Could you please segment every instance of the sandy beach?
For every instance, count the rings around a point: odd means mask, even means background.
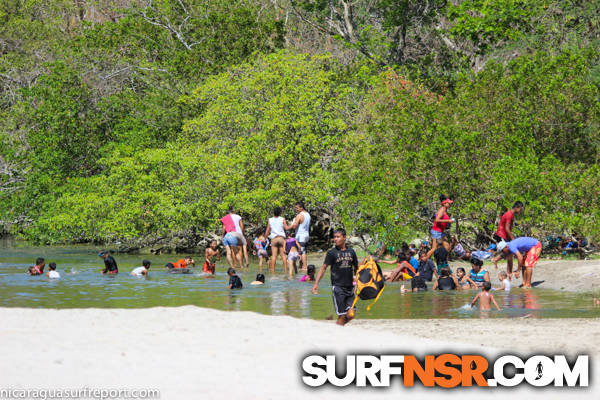
[[[446,390],[418,387],[407,389],[398,385],[385,390],[348,388],[344,390],[330,388],[308,389],[301,381],[300,360],[308,354],[388,353],[435,354],[448,351],[481,354],[492,357],[499,354],[530,354],[534,349],[547,353],[576,353],[585,350],[598,355],[598,320],[507,320],[487,321],[435,320],[359,321],[342,328],[329,321],[317,321],[280,316],[269,316],[246,312],[227,312],[187,306],[174,308],[125,309],[1,309],[0,350],[3,357],[2,378],[4,387],[39,388],[150,388],[160,390],[162,399],[210,398],[215,399],[310,399],[365,398],[396,398],[403,393],[418,394],[418,398],[474,398],[483,394],[499,397],[509,394],[532,398],[593,398],[600,393],[595,387],[572,390],[533,390],[526,386],[508,390],[471,388]]]

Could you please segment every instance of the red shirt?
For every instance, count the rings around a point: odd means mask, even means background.
[[[438,232],[442,232],[446,230],[448,226],[448,223],[446,222],[434,222],[434,224],[432,228],[433,230]],[[449,214],[448,216],[447,212],[444,212],[444,214],[441,219],[448,220],[450,219]]]
[[[513,209],[509,210],[504,214],[502,216],[500,220],[496,234],[500,237],[506,240],[510,240],[511,239],[507,236],[506,227],[508,226],[512,232],[512,228],[514,219],[514,214],[512,210]]]
[[[174,268],[187,268],[187,265],[184,259],[181,259],[174,263],[173,262]]]

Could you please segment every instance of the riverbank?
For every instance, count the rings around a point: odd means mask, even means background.
[[[371,398],[396,398],[405,390],[398,385],[389,390],[337,390],[332,388],[308,389],[301,381],[301,360],[308,354],[328,354],[409,352],[418,355],[448,352],[484,354],[491,357],[510,352],[529,354],[535,349],[545,353],[576,354],[583,350],[582,343],[588,343],[590,354],[599,354],[597,333],[600,326],[597,320],[557,320],[535,321],[519,319],[506,319],[495,321],[454,321],[451,329],[446,320],[357,321],[343,328],[327,322],[281,316],[268,316],[247,312],[226,312],[189,306],[175,308],[123,309],[33,309],[1,308],[0,350],[3,355],[3,386],[14,388],[104,388],[159,389],[162,399],[178,399],[205,396],[215,399],[241,397],[245,399],[364,399],[365,393]],[[535,398],[577,398],[598,396],[599,391],[593,387],[585,390],[551,390],[535,391],[526,386],[508,390],[513,395]],[[417,387],[409,390],[420,398],[474,398],[483,395],[483,389],[446,390]],[[506,396],[506,391],[487,388],[486,395]],[[562,336],[569,340],[559,341],[554,336]],[[515,341],[514,347],[507,338]]]

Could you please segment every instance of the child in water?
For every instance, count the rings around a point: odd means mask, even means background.
[[[251,281],[251,285],[261,285],[265,283],[265,277],[262,273],[259,273],[258,275],[257,273],[256,280],[252,282]]]
[[[491,284],[488,280],[483,283],[482,291],[477,294],[474,298],[471,304],[472,308],[479,298],[480,306],[480,310],[491,310],[491,304],[492,302],[499,311],[500,308],[495,300],[493,296],[490,292]]]
[[[40,257],[36,259],[36,263],[34,266],[30,266],[28,269],[28,274],[31,275],[42,275],[45,265],[45,259],[41,257]]]
[[[462,267],[458,267],[456,271],[457,279],[458,283],[462,290],[463,289],[468,289],[472,287],[470,286],[476,286],[474,282],[467,276],[466,277],[466,272],[464,268]]]
[[[230,267],[229,269],[228,267],[227,273],[230,278],[229,283],[229,289],[239,289],[243,288],[243,285],[241,279],[236,274],[236,273],[235,269]]]
[[[148,274],[151,263],[149,260],[143,260],[142,262],[142,266],[133,269],[130,274],[133,276],[147,276]]]
[[[205,253],[205,261],[203,265],[203,272],[207,272],[214,275],[215,271],[215,263],[213,259],[220,260],[220,252],[217,247],[217,241],[213,239],[210,243],[209,247],[206,248]]]
[[[316,269],[315,265],[311,265],[313,264],[307,266],[307,274],[300,279],[299,281],[302,282],[313,281],[315,280],[315,276],[314,276]]]
[[[52,262],[49,265],[49,270],[47,274],[47,277],[51,279],[53,279],[60,278],[60,274],[56,271],[56,263]]]
[[[501,283],[501,287],[496,290],[500,290],[509,291],[511,290],[511,284],[508,278],[508,274],[504,271],[500,271],[498,277]]]
[[[270,243],[269,239],[265,236],[266,229],[261,229],[258,237],[254,241],[254,245],[255,249],[254,254],[258,256],[259,260],[259,269],[262,274],[263,268],[263,262],[266,260],[268,264],[269,257],[267,249]]]
[[[293,237],[289,237],[286,241],[286,250],[287,258],[289,266],[289,275],[291,278],[292,272],[297,274],[297,266],[296,262],[300,259],[300,251],[301,247],[297,240]]]

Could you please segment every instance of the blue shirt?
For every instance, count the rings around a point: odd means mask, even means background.
[[[508,246],[510,252],[514,254],[518,251],[522,254],[526,254],[531,248],[535,246],[539,243],[537,239],[529,237],[519,237],[507,243],[507,248]]]
[[[411,265],[415,270],[416,271],[418,271],[418,267],[419,263],[416,257],[414,257],[414,256],[410,258],[409,262]]]

